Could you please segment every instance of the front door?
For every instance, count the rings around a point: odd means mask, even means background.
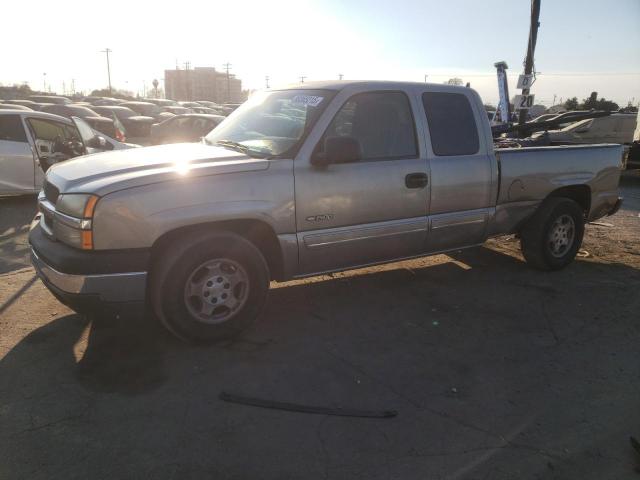
[[[301,274],[318,273],[419,254],[424,244],[426,234],[428,195],[426,156],[420,154],[413,112],[406,94],[397,90],[356,94],[346,99],[308,158],[299,158],[295,163],[296,220]],[[360,149],[359,160],[315,167],[311,162],[311,155],[322,154],[326,138],[349,137]]]
[[[0,194],[13,194],[30,193],[35,190],[34,181],[34,155],[28,142],[23,124],[19,115],[0,115]]]

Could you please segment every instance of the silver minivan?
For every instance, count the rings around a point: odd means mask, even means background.
[[[0,109],[0,196],[36,193],[42,188],[45,172],[52,164],[82,155],[137,146],[119,142],[105,135],[96,133],[85,121],[76,117],[69,119],[57,115],[41,112]]]

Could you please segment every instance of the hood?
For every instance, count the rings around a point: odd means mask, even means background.
[[[115,191],[148,184],[200,176],[268,169],[269,160],[253,158],[241,153],[214,146],[210,146],[200,143],[183,143],[168,145],[128,149],[83,156],[54,165],[47,172],[47,180],[58,188],[63,193],[75,192],[102,195]]]
[[[103,117],[89,116],[84,118],[85,121],[97,124],[99,123],[105,125],[114,123],[113,122],[113,120],[109,118]]]
[[[140,123],[153,123],[156,121],[155,118],[147,116],[137,115],[136,116],[132,116],[127,118],[126,120],[129,121]]]

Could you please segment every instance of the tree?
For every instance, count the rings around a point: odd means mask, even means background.
[[[585,99],[582,104],[579,108],[585,110],[592,110],[590,109],[609,111],[615,111],[619,110],[619,105],[612,101],[604,98],[597,99],[597,92],[592,92],[589,98]]]
[[[576,110],[579,108],[579,103],[577,97],[574,96],[574,97],[567,99],[564,103],[565,108],[569,111]]]
[[[91,96],[106,97],[110,97],[130,100],[133,99],[133,93],[125,90],[112,89],[112,91],[110,94],[109,89],[105,88],[103,89],[99,89],[93,90],[90,94]]]
[[[444,83],[448,85],[461,86],[463,85],[463,80],[459,78],[455,77],[456,78],[451,78],[445,82]]]

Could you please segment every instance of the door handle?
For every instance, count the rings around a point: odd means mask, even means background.
[[[415,173],[411,173],[406,175],[405,180],[405,184],[407,188],[424,188],[428,183],[428,174],[420,172]]]

